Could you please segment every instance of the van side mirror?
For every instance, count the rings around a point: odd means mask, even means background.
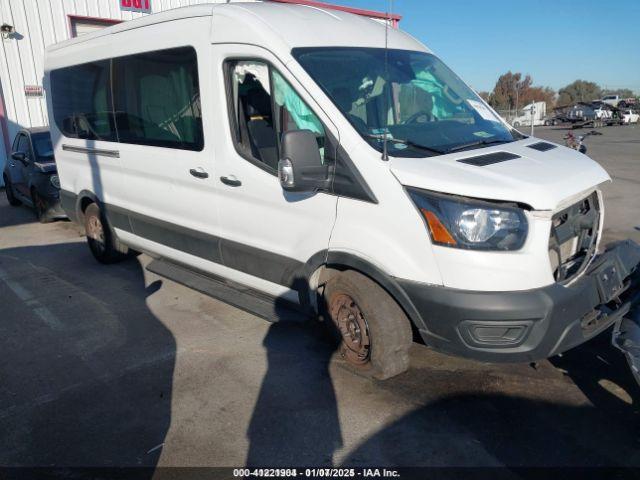
[[[281,141],[281,158],[278,163],[278,175],[282,188],[287,191],[298,192],[312,192],[318,190],[326,189],[330,186],[329,175],[329,169],[327,165],[323,165],[315,134],[309,130],[292,130],[283,133]]]
[[[24,164],[26,164],[26,156],[24,152],[14,152],[11,154],[11,158]]]

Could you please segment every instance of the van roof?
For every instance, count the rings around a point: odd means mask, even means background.
[[[350,46],[383,47],[385,39],[385,27],[384,22],[338,10],[328,10],[313,6],[270,2],[235,2],[220,4],[203,4],[173,9],[131,20],[52,45],[47,48],[49,52],[91,41],[97,38],[143,27],[187,18],[213,16],[211,37],[213,43],[246,43],[260,45],[278,45],[289,50],[298,47],[329,46]],[[388,47],[425,51],[425,47],[411,36],[394,28],[389,27],[388,32]]]

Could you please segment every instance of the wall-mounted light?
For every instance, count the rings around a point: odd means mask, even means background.
[[[6,23],[5,23],[0,26],[0,34],[4,40],[8,38],[14,33],[15,29],[13,26]]]

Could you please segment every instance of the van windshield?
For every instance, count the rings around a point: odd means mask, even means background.
[[[506,127],[491,109],[441,61],[433,55],[423,52],[380,48],[334,47],[295,48],[292,53],[301,65],[326,93],[354,127],[373,147],[382,152],[385,136],[389,155],[407,157],[424,157],[518,140],[523,135]]]

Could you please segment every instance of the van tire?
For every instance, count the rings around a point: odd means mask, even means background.
[[[119,251],[116,247],[116,241],[113,237],[112,231],[109,226],[105,216],[96,203],[92,203],[84,210],[84,218],[85,232],[87,239],[88,245],[95,259],[99,262],[105,264],[112,264],[126,259],[128,255]]]
[[[47,211],[46,204],[35,188],[31,188],[31,197],[36,216],[39,222],[44,224],[53,222],[53,219],[47,215]]]
[[[19,206],[22,202],[18,199],[15,196],[12,185],[7,175],[3,175],[4,182],[5,186],[5,192],[9,205],[14,206]]]
[[[390,378],[406,371],[409,367],[409,351],[412,344],[412,331],[410,321],[395,300],[379,285],[368,277],[352,270],[348,270],[331,277],[325,286],[323,295],[328,327],[339,341],[339,354],[349,367],[357,373],[381,380]]]

